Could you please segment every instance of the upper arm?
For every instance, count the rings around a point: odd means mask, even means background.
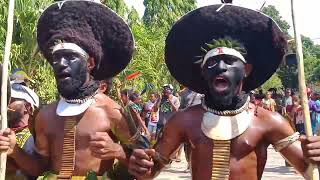
[[[108,118],[111,122],[110,121],[112,133],[115,135],[118,140],[125,144],[127,144],[129,139],[132,137],[132,129],[135,128],[130,126],[134,126],[134,121],[133,123],[130,119],[130,117],[125,116],[125,113],[123,109],[119,107],[116,107],[112,109],[110,107],[107,111],[107,116],[110,118]]]
[[[279,141],[292,135],[294,132],[290,125],[288,121],[283,118],[283,117],[276,113],[272,113],[272,114],[267,121],[269,125],[272,128],[270,128],[268,133],[266,133],[267,138],[271,144],[275,144]],[[296,141],[287,147],[281,150],[280,152],[297,170],[302,174],[306,171],[307,167],[307,164],[304,159],[300,141]]]
[[[162,134],[156,145],[156,151],[161,155],[169,159],[172,154],[176,151],[183,141],[183,138],[184,134],[182,125],[181,121],[181,117],[180,113],[176,113],[176,114],[171,117],[173,118],[170,118],[165,126]]]
[[[49,152],[50,154],[49,147],[49,143],[46,134],[46,129],[48,128],[46,122],[44,112],[42,112],[40,111],[37,115],[36,117],[35,130],[36,135],[35,142],[36,149],[38,154],[45,157],[49,157]]]

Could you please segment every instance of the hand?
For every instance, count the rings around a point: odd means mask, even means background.
[[[0,152],[6,152],[9,156],[13,154],[14,152],[15,147],[16,143],[16,137],[14,131],[8,128],[3,131],[0,132]]]
[[[153,157],[155,156],[155,150],[153,149],[135,149],[132,154],[130,158],[129,165],[128,169],[130,173],[139,179],[144,179],[151,176],[151,170],[154,165],[152,158]]]
[[[319,165],[320,163],[320,136],[311,136],[309,137],[302,135],[300,138],[302,150],[303,150],[303,154],[305,159],[307,159],[307,161],[313,164]]]
[[[107,160],[113,159],[116,158],[120,160],[122,160],[126,158],[125,152],[124,151],[121,145],[118,144],[113,142],[113,141],[110,137],[107,132],[97,132],[90,136],[90,140],[89,147],[91,151],[92,156],[93,156],[100,159]]]

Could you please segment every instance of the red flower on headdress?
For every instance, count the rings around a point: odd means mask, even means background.
[[[136,73],[129,74],[128,77],[127,75],[125,79],[127,80],[131,80],[136,78],[140,76],[142,74],[139,72],[134,72]]]

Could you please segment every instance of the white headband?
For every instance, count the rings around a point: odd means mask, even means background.
[[[222,55],[229,55],[234,56],[238,58],[245,63],[246,63],[246,62],[245,58],[241,55],[241,53],[234,49],[226,47],[218,47],[216,48],[211,50],[207,52],[203,59],[201,66],[202,67],[203,67],[208,59],[215,56]]]
[[[89,55],[80,47],[76,44],[72,43],[60,43],[54,46],[53,47],[52,54],[59,50],[70,50],[74,51],[78,53],[82,56],[87,60],[89,57]]]

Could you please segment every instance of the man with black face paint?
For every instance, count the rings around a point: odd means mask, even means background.
[[[23,85],[16,83],[11,83],[11,97],[10,102],[8,106],[8,125],[11,130],[15,133],[17,146],[25,152],[30,155],[35,156],[35,150],[34,139],[28,127],[29,123],[33,117],[33,113],[35,109],[39,107],[39,98],[35,92],[29,88]],[[15,160],[9,157],[7,166],[8,166],[6,174],[6,179],[19,179],[23,178],[30,179],[34,179],[34,177],[28,177],[28,172],[21,171]]]
[[[263,84],[274,73],[281,62],[286,51],[287,43],[284,34],[272,19],[260,12],[228,4],[223,4],[203,7],[190,12],[175,23],[167,37],[165,51],[166,63],[171,73],[180,83],[194,91],[205,95],[201,105],[193,106],[177,113],[170,119],[164,128],[164,133],[155,146],[155,149],[136,149],[130,157],[129,171],[138,178],[151,178],[156,176],[164,166],[170,163],[172,156],[181,143],[187,143],[190,148],[190,158],[192,179],[196,180],[223,179],[247,179],[254,180],[261,179],[267,158],[267,147],[272,144],[303,176],[307,178],[307,168],[310,163],[319,164],[320,154],[320,137],[306,137],[294,132],[288,122],[279,114],[265,110],[250,103],[249,92]]]
[[[99,91],[100,80],[111,78],[123,70],[132,58],[134,43],[132,34],[128,26],[118,15],[101,3],[89,1],[59,1],[49,6],[40,17],[38,24],[37,38],[40,51],[52,66],[54,73],[60,97],[59,101],[43,107],[37,115],[35,123],[35,131],[36,137],[35,142],[38,158],[31,157],[24,153],[20,148],[15,145],[15,139],[4,135],[0,136],[0,145],[2,151],[7,151],[9,157],[13,158],[23,170],[36,177],[46,171],[50,171],[58,175],[58,179],[70,179],[75,176],[85,176],[91,171],[100,176],[106,172],[110,178],[130,179],[130,177],[117,176],[113,168],[118,168],[127,163],[127,157],[130,149],[140,145],[141,135],[131,128],[124,110],[115,102],[107,96]],[[114,167],[115,158],[121,164]],[[119,140],[126,148],[121,146],[118,142]]]

